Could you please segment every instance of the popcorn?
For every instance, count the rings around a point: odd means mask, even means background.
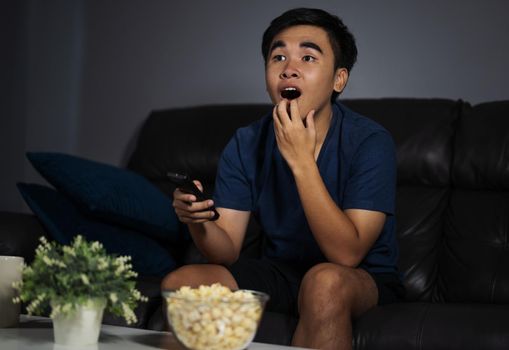
[[[264,305],[268,298],[265,294],[243,290],[233,291],[219,284],[214,284],[210,286],[201,286],[197,288],[183,287],[176,291],[165,293],[168,318],[173,331],[177,337],[188,349],[199,350],[234,350],[246,348],[251,342],[256,332],[258,324],[262,314]]]

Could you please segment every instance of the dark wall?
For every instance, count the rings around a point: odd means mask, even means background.
[[[25,72],[26,58],[26,52],[24,44],[26,40],[25,19],[26,3],[22,1],[11,0],[0,2],[0,123],[0,208],[8,208],[12,210],[21,210],[22,208],[19,196],[14,185],[16,181],[22,180],[24,172],[24,162],[21,156],[25,148],[26,108],[25,92],[26,88],[26,76]]]
[[[473,103],[509,98],[506,68],[509,57],[507,38],[509,34],[509,2],[501,0],[448,0],[437,2],[393,0],[383,1],[371,0],[359,2],[336,0],[294,1],[174,0],[48,0],[2,1],[7,11],[1,11],[3,49],[1,73],[9,78],[2,85],[2,121],[0,158],[14,165],[0,174],[0,209],[16,209],[23,206],[14,186],[15,181],[42,181],[23,158],[25,150],[50,150],[70,153],[113,164],[122,164],[139,127],[151,109],[218,103],[267,102],[260,45],[261,35],[271,19],[289,8],[300,6],[319,7],[340,15],[356,37],[360,54],[343,97],[428,97],[461,98]]]

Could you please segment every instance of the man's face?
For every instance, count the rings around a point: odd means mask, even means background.
[[[310,110],[314,109],[317,113],[330,107],[330,100],[333,90],[340,92],[345,86],[348,74],[345,68],[334,70],[334,54],[326,31],[319,27],[308,25],[298,25],[286,29],[277,34],[272,41],[267,60],[265,72],[267,90],[273,103],[277,104],[286,96],[284,91],[296,89],[300,94],[297,100],[301,116],[304,118]]]

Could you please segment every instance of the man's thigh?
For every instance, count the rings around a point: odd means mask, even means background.
[[[352,275],[352,280],[351,282],[354,289],[355,287],[355,295],[354,302],[352,305],[352,315],[355,319],[368,310],[377,305],[378,299],[378,289],[376,283],[371,275],[365,270],[361,268],[346,268],[351,271]]]

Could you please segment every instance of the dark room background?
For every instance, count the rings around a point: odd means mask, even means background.
[[[182,106],[225,103],[269,102],[265,90],[262,57],[260,51],[261,36],[271,19],[290,8],[303,6],[322,8],[340,16],[356,36],[359,50],[359,57],[343,98],[411,97],[463,99],[473,104],[509,98],[508,72],[509,52],[509,2],[504,0],[384,1],[327,1],[261,0],[255,1],[199,0],[5,0],[0,5],[1,48],[0,91],[0,210],[28,211],[16,189],[15,182],[43,182],[23,156],[26,151],[55,151],[68,153],[115,165],[123,165],[139,127],[151,110]]]

